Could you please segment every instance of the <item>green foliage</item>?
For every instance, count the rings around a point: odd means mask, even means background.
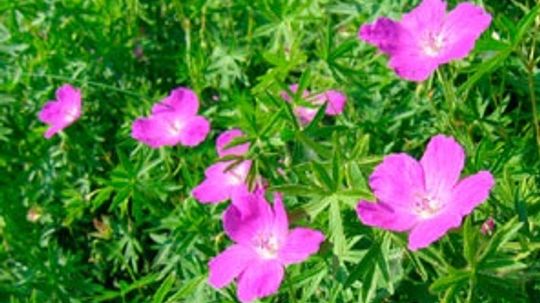
[[[241,127],[252,147],[246,157],[254,161],[250,181],[260,174],[270,183],[270,190],[283,192],[292,225],[307,226],[324,231],[327,238],[319,253],[304,263],[290,266],[278,294],[261,301],[270,302],[540,302],[540,138],[537,104],[540,93],[540,5],[534,1],[482,1],[494,21],[468,58],[442,67],[435,76],[420,85],[399,80],[387,66],[387,58],[356,38],[359,25],[382,15],[397,17],[419,1],[287,0],[195,0],[191,1],[109,0],[2,0],[0,4],[0,302],[237,302],[234,286],[215,291],[207,283],[207,262],[231,243],[222,230],[220,218],[225,205],[200,205],[191,196],[191,189],[202,180],[205,168],[217,160],[213,141],[222,130]],[[403,151],[419,157],[429,137],[438,133],[453,135],[467,150],[466,175],[485,168],[495,175],[497,183],[488,201],[475,210],[461,226],[430,247],[413,253],[406,249],[406,235],[364,227],[358,219],[354,208],[359,199],[373,200],[366,179],[385,154]],[[204,143],[193,149],[178,147],[151,150],[130,138],[130,125],[135,118],[149,113],[151,105],[177,86],[191,86],[201,98],[201,113],[212,122],[212,132]],[[48,141],[41,137],[46,127],[36,119],[37,112],[63,82],[82,88],[84,105],[81,120]],[[300,126],[290,105],[279,96],[293,82],[315,93],[328,89],[342,89],[349,99],[343,116],[325,117],[321,108],[310,126]],[[493,234],[480,234],[480,225],[491,216],[496,221]],[[293,94],[293,103],[302,104],[301,93]]]

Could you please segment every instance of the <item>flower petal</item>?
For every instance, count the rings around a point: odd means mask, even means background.
[[[60,112],[61,106],[58,101],[48,101],[42,108],[39,114],[38,113],[38,118],[41,122],[48,123],[53,123],[57,118]]]
[[[274,260],[264,261],[261,260],[248,266],[239,277],[238,286],[238,297],[241,302],[250,302],[256,299],[270,295],[277,292],[284,276],[284,270],[282,265],[278,262]]]
[[[347,100],[346,96],[341,92],[339,91],[333,90],[329,90],[324,93],[325,101],[326,99],[328,103],[325,112],[328,115],[334,116],[342,113]]]
[[[252,239],[258,234],[266,234],[272,231],[274,220],[274,215],[270,206],[264,197],[264,191],[258,190],[252,193],[248,191],[246,186],[240,188],[233,196],[232,204],[225,210],[223,217],[223,224],[225,232],[231,239],[238,243],[249,245],[252,243]]]
[[[48,139],[76,121],[81,116],[81,105],[82,103],[80,91],[68,84],[66,84],[56,90],[56,94],[57,100],[47,102],[43,107],[38,115],[40,121],[50,125],[50,127],[43,136]]]
[[[209,268],[209,276],[208,281],[214,288],[221,288],[232,282],[232,280],[241,274],[256,258],[255,252],[249,248],[239,245],[233,245],[228,248],[217,256],[210,260],[208,264]]]
[[[177,135],[176,136],[169,131],[170,127],[165,119],[159,118],[161,117],[152,116],[148,118],[139,118],[135,120],[132,126],[132,137],[137,140],[153,148],[158,148],[162,146],[169,145],[173,146],[177,144],[179,139]]]
[[[392,55],[399,46],[400,37],[403,32],[403,30],[398,22],[385,17],[381,17],[371,24],[366,24],[362,25],[358,33],[359,38],[364,41],[380,49],[384,53]]]
[[[447,210],[434,217],[420,222],[414,227],[409,235],[409,239],[408,246],[410,250],[415,251],[428,246],[442,237],[446,234],[448,230],[455,228],[460,226],[462,218],[462,216],[451,210]]]
[[[324,241],[325,237],[322,233],[316,230],[305,228],[296,228],[291,230],[287,237],[285,242],[281,248],[280,247],[279,256],[280,260],[286,265],[297,263],[304,261],[311,255],[316,253],[319,249],[322,242]]]
[[[420,4],[411,11],[403,16],[400,22],[400,24],[412,33],[423,34],[427,30],[440,30],[446,14],[446,3],[441,0],[423,0]]]
[[[446,19],[442,28],[442,34],[445,38],[445,44],[444,51],[441,55],[441,62],[444,63],[467,56],[474,47],[476,41],[480,36],[489,26],[491,22],[491,16],[483,8],[467,2],[461,3],[447,15]]]
[[[57,133],[61,131],[66,125],[57,125],[55,124],[53,125],[47,129],[44,135],[45,138],[48,139],[49,139]]]
[[[80,111],[81,103],[81,91],[68,84],[65,84],[58,89],[57,89],[56,93],[57,101],[63,104],[65,108],[66,107],[71,108],[78,108]]]
[[[418,49],[400,45],[401,49],[395,53],[397,54],[392,56],[389,62],[389,66],[395,71],[397,75],[404,79],[419,82],[424,81],[435,71],[439,64],[436,59],[423,55]]]
[[[280,242],[286,239],[289,227],[289,223],[287,215],[283,203],[282,195],[279,193],[274,193],[274,213],[273,228],[276,236],[277,236]]]
[[[463,148],[451,137],[447,137],[442,135],[437,135],[432,138],[428,144],[425,152],[420,161],[424,172],[425,186],[427,193],[444,201],[450,198],[451,191],[458,181],[464,165],[465,155]]]
[[[219,203],[231,198],[234,185],[230,181],[230,177],[224,171],[232,164],[229,162],[219,162],[212,165],[205,170],[206,179],[192,190],[192,194],[200,203]]]
[[[485,201],[488,197],[491,190],[495,183],[494,179],[490,172],[486,171],[485,170],[461,180],[453,190],[452,197],[450,201],[451,205],[450,206],[457,212],[464,216],[469,214],[477,206]]]
[[[213,204],[223,202],[230,199],[231,188],[215,179],[209,179],[207,178],[198,185],[192,190],[192,194],[195,199],[204,204],[211,203]]]
[[[185,146],[192,147],[198,145],[205,140],[207,135],[210,130],[210,125],[208,121],[204,117],[200,116],[194,116],[186,121],[179,135],[179,140],[181,144]]]
[[[306,125],[310,123],[315,117],[317,113],[318,109],[316,108],[312,108],[300,106],[298,106],[294,108],[294,112],[297,117],[298,118],[302,125]]]
[[[369,183],[379,201],[383,202],[390,206],[396,211],[403,209],[410,209],[417,198],[418,193],[424,193],[424,178],[421,166],[415,159],[406,154],[401,153],[399,154],[392,154],[385,157],[382,163],[377,166],[369,179]]]
[[[233,146],[228,146],[234,139],[240,137],[244,136],[243,132],[238,129],[231,129],[220,134],[216,141],[216,147],[219,158],[229,155],[243,156],[248,150],[249,148],[249,143],[246,143]]]
[[[199,102],[197,96],[191,89],[180,87],[172,91],[170,95],[160,102],[154,105],[152,109],[152,114],[157,114],[165,112],[175,112],[182,116],[193,116],[197,114],[199,106]]]
[[[382,202],[377,203],[373,203],[365,201],[360,201],[357,206],[357,214],[361,222],[365,225],[377,227],[388,230],[401,232],[409,230],[417,223],[417,216],[412,213],[412,212],[404,210],[394,209],[390,206]]]

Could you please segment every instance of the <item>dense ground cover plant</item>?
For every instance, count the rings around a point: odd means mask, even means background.
[[[265,302],[534,302],[540,301],[540,233],[540,129],[536,104],[540,90],[538,45],[540,5],[534,1],[475,1],[471,3],[433,0],[367,1],[240,0],[146,1],[29,0],[0,2],[0,250],[0,302],[234,302],[259,298]],[[408,170],[390,164],[395,157],[406,157],[413,163],[439,139],[468,157],[438,159],[436,167],[417,169],[437,171],[453,166],[451,192],[460,192],[448,204],[467,196],[472,199],[437,239],[408,247],[405,227],[393,228],[363,210],[382,207],[358,201],[387,202],[373,179],[389,165],[398,178]],[[455,22],[472,20],[458,17],[468,11],[478,17],[466,35],[447,35]],[[480,174],[484,187],[462,196],[457,182],[467,182]],[[436,213],[440,207],[431,198],[420,200],[420,217]],[[227,272],[219,263],[231,249],[241,251]],[[401,184],[388,179],[388,191],[396,193]],[[263,283],[258,275],[262,268],[272,274]],[[412,40],[397,39],[412,33],[417,34]]]

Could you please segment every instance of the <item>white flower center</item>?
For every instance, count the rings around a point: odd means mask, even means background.
[[[443,35],[440,33],[434,33],[430,32],[425,35],[421,41],[421,46],[424,52],[427,56],[434,57],[439,55],[441,50],[444,46],[445,39]]]
[[[69,109],[68,109],[64,117],[67,122],[73,122],[78,116],[78,109],[74,107]]]
[[[275,236],[271,234],[267,235],[260,233],[255,237],[254,242],[255,249],[261,258],[266,259],[275,259],[277,256],[279,247],[278,242]]]
[[[231,185],[238,185],[244,183],[246,176],[246,170],[244,166],[245,165],[244,163],[240,163],[234,167],[229,170],[225,170],[228,177],[227,180],[230,186]]]
[[[181,120],[177,119],[175,119],[169,122],[169,133],[173,136],[177,136],[180,132],[184,125]]]
[[[439,199],[430,195],[423,194],[425,195],[418,195],[414,205],[414,211],[422,218],[426,219],[431,217],[437,214],[442,208],[444,206],[440,199]]]

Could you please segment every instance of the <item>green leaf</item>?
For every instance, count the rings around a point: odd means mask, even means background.
[[[449,272],[447,275],[436,280],[430,285],[430,291],[437,292],[445,291],[450,287],[455,287],[460,288],[465,286],[468,282],[469,277],[471,276],[471,272],[467,270],[454,270]]]
[[[158,274],[150,274],[145,276],[140,279],[128,284],[124,281],[120,281],[120,290],[116,291],[107,291],[102,295],[95,298],[94,301],[97,302],[109,301],[118,297],[125,297],[129,293],[133,291],[144,287],[155,282],[157,280]]]
[[[334,197],[329,197],[331,200],[330,204],[329,219],[329,226],[330,238],[333,243],[333,252],[339,259],[343,259],[346,253],[347,245],[344,233],[339,200]]]
[[[160,286],[159,288],[154,295],[152,301],[152,303],[160,303],[164,302],[164,300],[167,294],[171,289],[176,279],[175,274],[171,273]]]
[[[478,250],[478,234],[477,230],[472,225],[470,216],[465,219],[465,222],[463,228],[464,256],[470,266],[474,267],[476,263],[476,254]]]
[[[321,164],[316,161],[312,161],[312,167],[319,180],[321,181],[328,191],[333,192],[331,193],[335,192],[335,184],[334,182],[326,170]]]
[[[508,57],[521,42],[524,36],[529,30],[540,11],[540,4],[537,4],[532,10],[520,20],[517,27],[517,31],[512,40],[512,44],[505,49],[498,52],[495,56],[480,64],[478,68],[474,74],[468,78],[466,82],[460,87],[460,93],[466,93],[486,74],[494,72]]]
[[[369,272],[374,270],[375,263],[374,260],[380,252],[380,248],[376,245],[372,245],[362,258],[359,263],[355,266],[354,270],[350,273],[345,283],[345,288],[349,288],[353,283]]]
[[[166,301],[166,303],[184,302],[181,300],[191,295],[202,282],[206,281],[207,277],[205,276],[199,276],[185,282],[183,286]]]
[[[484,250],[478,259],[482,262],[494,254],[501,249],[501,247],[513,238],[521,228],[523,225],[523,223],[519,222],[517,217],[515,217],[512,219],[503,226],[497,229],[497,230]]]
[[[317,197],[312,199],[309,203],[304,204],[302,208],[306,211],[312,220],[314,220],[320,212],[327,208],[330,203],[334,200],[330,197],[325,197],[323,198]]]
[[[316,142],[307,136],[302,132],[297,132],[296,135],[297,139],[308,147],[315,151],[316,153],[320,155],[324,158],[329,158],[331,157],[331,153],[327,148]]]
[[[312,186],[298,185],[291,184],[287,185],[273,186],[269,188],[269,191],[276,192],[281,192],[287,194],[298,196],[319,196],[324,194],[324,190],[313,185]]]

